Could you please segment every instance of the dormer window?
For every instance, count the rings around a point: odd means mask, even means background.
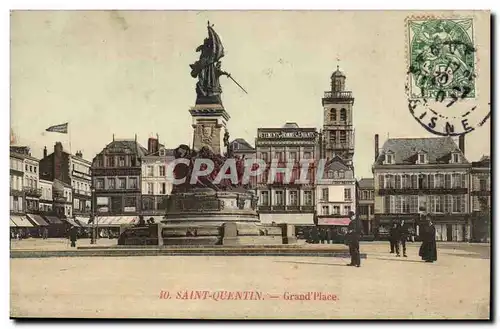
[[[458,163],[460,162],[460,158],[459,153],[452,153],[451,160],[450,158],[451,162],[452,163]]]
[[[415,162],[415,164],[424,164],[428,163],[428,157],[426,152],[421,150],[418,150],[417,154],[417,158]]]
[[[394,162],[394,154],[390,151],[386,153],[385,156],[384,164],[394,164],[395,160]]]
[[[420,164],[426,164],[427,162],[427,155],[424,153],[420,153],[418,154],[417,163]]]

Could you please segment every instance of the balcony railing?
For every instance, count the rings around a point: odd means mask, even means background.
[[[15,189],[11,187],[10,191],[10,195],[15,196],[23,196],[24,192],[22,190],[16,189]]]
[[[39,197],[42,195],[42,191],[41,188],[24,187],[23,190],[26,196]]]
[[[346,142],[344,143],[340,143],[326,142],[326,147],[332,149],[354,149],[354,145]]]
[[[381,196],[386,195],[396,195],[401,194],[408,195],[431,194],[466,194],[469,190],[466,188],[452,188],[437,187],[433,188],[387,188],[379,189],[377,193]]]
[[[283,205],[259,205],[258,207],[258,211],[263,212],[279,212],[288,211],[292,212],[296,211],[303,212],[313,212],[314,210],[314,206],[312,205],[304,205],[300,206],[290,205],[285,206]]]
[[[74,194],[81,195],[91,196],[91,191],[84,190],[82,189],[74,189],[73,192]]]
[[[110,192],[108,193],[125,192],[140,192],[140,188],[139,186],[135,186],[135,187],[122,188],[116,187],[111,188],[107,187],[106,188],[102,187],[96,187],[96,191],[100,192],[98,193],[103,193]]]
[[[347,99],[352,98],[352,92],[350,91],[341,91],[337,92],[329,91],[325,91],[324,94],[324,98],[337,99]]]

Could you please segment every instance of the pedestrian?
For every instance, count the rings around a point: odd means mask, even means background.
[[[322,244],[326,243],[325,242],[325,230],[324,228],[320,228],[319,231],[319,235],[321,243]]]
[[[71,247],[76,247],[77,236],[78,234],[77,229],[75,227],[71,227],[71,229],[69,231],[69,236],[71,243]]]
[[[435,233],[435,227],[431,220],[430,216],[428,214],[425,222],[420,231],[420,235],[422,240],[422,244],[419,250],[419,256],[426,262],[433,262],[437,260],[437,251]]]
[[[349,250],[351,258],[351,262],[346,266],[353,266],[360,267],[360,258],[359,243],[361,232],[361,226],[353,211],[349,211],[349,217],[351,220],[348,226],[347,238],[349,247]]]
[[[333,243],[332,238],[332,230],[331,228],[327,228],[327,243],[329,244]]]
[[[143,227],[146,226],[146,223],[143,216],[141,215],[140,214],[138,224],[135,226],[139,227]]]
[[[397,250],[397,256],[400,257],[400,246],[402,247],[403,255],[403,257],[407,257],[406,250],[406,242],[408,238],[408,230],[406,226],[402,220],[402,223],[398,225],[399,227],[398,233]]]
[[[311,238],[313,242],[311,243],[315,244],[318,244],[319,241],[318,236],[318,229],[317,227],[313,227],[311,231]]]
[[[396,244],[397,238],[396,239],[397,231],[397,223],[395,222],[393,222],[391,227],[389,231],[390,250],[390,253],[394,253],[396,248]]]

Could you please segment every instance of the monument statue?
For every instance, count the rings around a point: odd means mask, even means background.
[[[119,244],[124,245],[208,245],[283,244],[283,230],[274,226],[271,230],[260,224],[256,208],[258,198],[252,190],[253,183],[245,175],[246,158],[235,155],[230,146],[230,138],[226,123],[230,117],[221,101],[222,89],[219,80],[224,74],[244,90],[228,73],[222,70],[220,60],[224,55],[224,49],[219,37],[210,24],[208,24],[208,38],[195,50],[200,53],[199,59],[191,66],[191,76],[198,79],[196,86],[196,104],[189,111],[193,119],[193,140],[192,147],[182,143],[174,151],[174,156],[177,161],[173,169],[173,176],[176,180],[165,203],[165,217],[161,223],[140,227],[128,228],[120,234]],[[254,163],[250,171],[255,172],[259,165]]]
[[[204,43],[196,48],[196,52],[200,52],[200,59],[190,66],[191,70],[191,76],[198,79],[196,86],[196,91],[197,97],[196,104],[221,104],[221,97],[222,89],[220,85],[219,78],[224,75],[230,78],[244,91],[246,92],[231,76],[230,74],[222,70],[220,60],[224,55],[224,47],[218,35],[213,28],[208,21],[207,30],[208,28],[208,38],[205,38]]]

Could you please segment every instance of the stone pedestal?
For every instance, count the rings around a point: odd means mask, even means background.
[[[193,135],[193,149],[199,150],[203,147],[207,147],[216,154],[222,154],[224,150],[223,139],[227,124],[230,118],[229,114],[227,113],[222,104],[197,104],[189,110],[193,120],[192,125],[194,130]]]

